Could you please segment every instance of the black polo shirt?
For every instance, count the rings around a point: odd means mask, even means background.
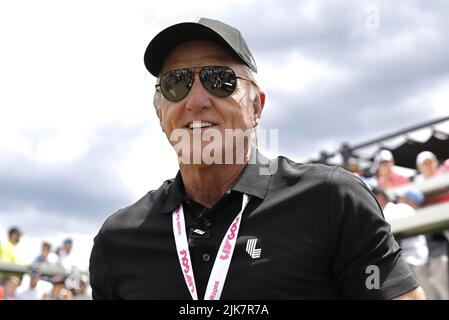
[[[243,213],[235,249],[222,294],[222,299],[389,299],[408,292],[417,287],[416,281],[401,257],[401,251],[393,237],[376,200],[361,180],[341,168],[321,165],[307,165],[295,163],[283,156],[270,161],[254,151],[258,161],[247,165],[236,184],[209,210],[185,196],[181,174],[172,180],[165,181],[158,190],[151,191],[136,203],[115,213],[107,219],[95,239],[90,261],[91,282],[94,299],[191,299],[177,256],[172,224],[172,212],[183,202],[190,251],[199,299],[203,299],[208,279],[220,244],[231,223],[241,208],[243,192],[250,196],[250,201]],[[260,256],[246,246],[250,239],[260,251]],[[373,278],[374,272],[371,266],[379,269],[379,288]]]

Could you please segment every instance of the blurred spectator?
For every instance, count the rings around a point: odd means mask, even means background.
[[[41,278],[41,277],[40,273],[36,270],[31,270],[29,274],[29,286],[26,290],[19,293],[17,295],[16,299],[19,300],[38,300],[42,298],[42,297],[39,293],[38,288],[38,284]]]
[[[415,275],[419,283],[423,289],[428,299],[448,299],[448,290],[447,286],[448,280],[447,256],[432,257],[432,250],[429,250],[429,243],[424,235],[420,235],[411,237],[400,239],[400,245],[403,251],[403,257]],[[414,215],[424,200],[423,194],[417,190],[409,190],[402,196],[398,200],[397,204],[390,202],[385,206],[384,212],[386,220],[389,221]]]
[[[365,177],[364,174],[363,170],[359,164],[356,159],[350,159],[349,161],[346,169],[350,172],[359,177],[368,187],[371,190],[376,187],[377,187],[377,181],[375,178],[371,177]]]
[[[438,168],[438,161],[435,155],[431,152],[427,151],[424,151],[418,154],[416,161],[417,167],[418,172],[420,173],[415,179],[416,182],[421,182],[427,179],[437,176],[444,171],[443,167]],[[426,198],[425,205],[430,205],[444,202],[449,201],[449,192],[446,192],[438,194]]]
[[[69,238],[68,238],[64,240],[62,248],[59,251],[59,258],[58,263],[64,267],[66,269],[70,269],[74,266],[76,265],[73,260],[71,254],[73,246],[73,240]]]
[[[447,299],[449,296],[449,292],[447,286],[441,284],[442,282],[446,284],[449,283],[448,276],[448,270],[447,253],[448,247],[449,231],[447,230],[440,232],[434,232],[426,235],[430,253],[430,258],[429,267],[433,272],[429,272],[433,279],[437,279],[439,280],[434,280],[435,294],[437,298],[443,298]],[[420,174],[415,179],[415,181],[420,182],[429,179],[445,172],[444,165],[438,168],[438,161],[436,156],[432,152],[424,151],[417,156],[416,162],[418,171]],[[427,206],[449,201],[449,191],[428,196],[423,204]],[[449,164],[447,159],[445,163]]]
[[[350,160],[349,158],[348,164],[346,168],[348,171],[359,177],[363,176],[363,171],[360,166],[356,159],[351,158]]]
[[[400,243],[404,253],[404,258],[407,263],[414,266],[420,266],[426,264],[428,261],[429,255],[429,251],[426,238],[424,235],[420,235],[403,239],[402,239]],[[398,205],[403,204],[409,206],[413,210],[413,214],[416,214],[416,210],[423,204],[424,200],[424,195],[420,191],[416,190],[408,190],[404,195],[399,198]]]
[[[423,201],[424,197],[421,192],[416,193],[413,191],[409,191],[403,196],[398,199],[398,203],[393,203],[384,190],[380,188],[374,188],[372,191],[376,198],[384,214],[385,220],[389,222],[398,219],[413,216],[416,212],[413,206],[408,203],[408,197],[413,197],[417,201]],[[414,194],[414,196],[411,195]]]
[[[52,245],[45,237],[41,244],[41,253],[32,260],[30,272],[25,274],[13,272],[0,273],[0,300],[5,299],[30,300],[43,299],[77,299],[81,300],[88,299],[92,299],[88,276],[81,274],[76,267],[77,264],[72,255],[73,241],[71,238],[67,238],[63,241],[61,246],[56,249],[59,255],[52,251]],[[11,227],[8,231],[8,237],[6,241],[0,243],[0,255],[1,261],[18,264],[19,261],[16,255],[16,248],[21,238],[22,233],[20,229],[16,227]],[[75,271],[79,273],[74,278],[79,279],[75,285],[70,285],[66,276],[57,276],[50,278],[45,275],[41,277],[41,272],[46,272],[51,269],[41,268],[45,265],[54,265],[63,267],[73,275]]]
[[[7,300],[14,300],[16,297],[16,291],[17,287],[19,287],[21,281],[19,277],[15,276],[7,276],[5,280],[4,279],[3,289],[4,299]]]
[[[8,230],[8,238],[5,243],[0,243],[0,261],[12,263],[21,263],[17,257],[16,252],[16,248],[20,240],[22,233],[19,228],[14,226]],[[5,279],[9,275],[13,275],[12,273],[8,273],[0,272],[0,281]]]
[[[18,260],[15,251],[18,244],[20,240],[22,233],[18,227],[11,227],[8,232],[8,238],[6,242],[0,246],[0,260],[2,261],[9,262],[18,263]]]
[[[393,156],[391,152],[387,150],[381,150],[378,155],[377,155],[373,164],[373,168],[377,173],[377,183],[378,187],[385,189],[409,183],[409,179],[407,177],[397,174],[394,170],[395,165]]]
[[[73,289],[72,288],[73,299],[76,300],[91,300],[91,296],[89,295],[87,291],[89,286],[89,278],[85,275],[81,275],[79,279],[78,286]]]
[[[424,201],[424,196],[422,192],[418,190],[414,189],[411,189],[406,191],[403,195],[399,197],[398,202],[407,204],[416,210],[416,209],[420,208]]]
[[[41,253],[33,260],[33,264],[40,265],[51,265],[57,263],[58,259],[58,256],[54,253],[50,252],[52,247],[49,241],[44,241],[42,242],[41,249]]]
[[[51,281],[53,285],[52,289],[50,293],[44,294],[44,299],[47,300],[71,300],[73,297],[71,291],[66,288],[65,281],[65,276],[59,275],[52,277]]]
[[[427,299],[436,299],[440,296],[436,287],[430,271],[429,260],[429,248],[425,235],[419,235],[400,239],[399,243],[402,249],[404,259],[417,278],[418,282],[426,294]],[[424,201],[424,196],[419,190],[408,190],[403,196],[399,197],[397,204],[389,203],[385,208],[384,213],[387,221],[390,221],[408,216],[416,215],[416,210],[421,206]]]
[[[390,201],[390,200],[388,196],[383,189],[375,187],[375,188],[372,189],[372,191],[376,198],[382,210],[383,210]]]
[[[431,152],[427,151],[422,151],[424,152],[419,153],[416,159],[416,164],[418,172],[420,173],[415,179],[416,182],[419,182],[431,177],[435,176],[439,173],[438,166],[438,161],[435,155]]]
[[[416,215],[416,209],[420,207],[424,200],[423,194],[417,190],[408,190],[403,196],[399,197],[397,204],[389,201],[388,197],[384,191],[380,189],[375,189],[373,191],[384,213],[385,219],[389,222],[394,220]],[[412,265],[424,265],[428,260],[429,252],[426,239],[423,235],[416,236],[401,240],[401,246],[403,250],[405,261]]]

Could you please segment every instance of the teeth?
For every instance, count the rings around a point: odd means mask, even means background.
[[[209,127],[214,125],[214,124],[207,122],[198,121],[194,121],[190,123],[189,122],[188,127],[191,129],[195,129]]]

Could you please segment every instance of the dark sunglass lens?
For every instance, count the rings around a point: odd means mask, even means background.
[[[225,97],[231,95],[235,91],[236,85],[236,76],[233,70],[229,68],[223,67],[206,67],[201,70],[200,75],[200,79],[204,87],[210,92],[216,96],[221,97]]]
[[[160,89],[164,97],[168,100],[173,102],[177,102],[183,99],[187,95],[191,88],[193,83],[193,74],[191,70],[185,69],[176,70],[170,71],[161,76],[160,83]]]

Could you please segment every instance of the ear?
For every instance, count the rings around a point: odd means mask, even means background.
[[[258,126],[263,108],[264,108],[265,100],[265,94],[261,89],[257,88],[257,92],[256,97],[253,102],[254,122],[254,127]]]

